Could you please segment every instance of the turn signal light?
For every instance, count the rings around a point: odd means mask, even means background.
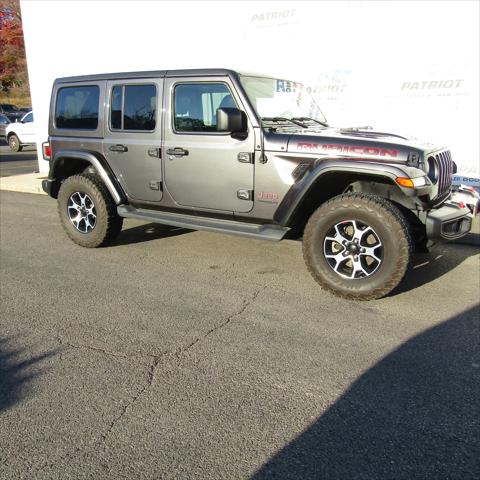
[[[410,188],[414,188],[414,181],[410,178],[401,177],[397,177],[396,180],[397,184],[398,184],[403,187]]]

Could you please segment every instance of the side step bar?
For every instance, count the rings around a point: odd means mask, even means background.
[[[190,229],[212,231],[220,233],[237,235],[274,241],[278,241],[282,239],[290,229],[288,228],[269,224],[263,225],[241,222],[230,220],[215,219],[206,217],[200,217],[184,214],[143,209],[138,209],[129,205],[119,205],[117,209],[119,216],[126,218],[134,218],[140,220]]]

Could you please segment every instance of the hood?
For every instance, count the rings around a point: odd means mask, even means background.
[[[367,128],[348,128],[348,129],[329,127],[322,129],[303,129],[292,133],[276,132],[268,132],[266,136],[266,149],[279,150],[291,153],[301,153],[332,157],[365,158],[391,162],[406,162],[411,154],[421,155],[428,151],[437,150],[434,145],[422,142],[414,138],[390,133],[380,132]]]

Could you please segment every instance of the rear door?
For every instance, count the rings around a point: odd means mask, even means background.
[[[249,124],[249,136],[244,140],[234,139],[230,134],[216,132],[216,110],[221,107],[236,107],[242,109],[240,99],[227,77],[197,78],[179,78],[166,78],[165,89],[166,112],[164,147],[165,157],[165,177],[166,187],[173,198],[180,205],[233,212],[249,212],[253,207],[253,194],[254,166],[253,162],[254,144],[253,130]]]
[[[134,79],[136,80],[107,81],[107,97],[105,117],[104,154],[113,170],[129,197],[134,200],[153,202],[159,202],[162,198],[162,174],[160,152],[161,150],[163,79]]]
[[[18,132],[20,139],[21,143],[35,143],[35,128],[33,112],[29,112],[28,114],[24,116],[20,124],[18,124]]]

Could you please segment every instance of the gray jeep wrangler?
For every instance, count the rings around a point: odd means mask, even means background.
[[[478,208],[478,197],[465,195],[460,199],[451,194],[451,178],[457,169],[448,150],[368,128],[338,128],[329,126],[308,90],[299,83],[221,69],[204,69],[106,74],[56,79],[51,98],[48,141],[44,145],[44,157],[50,160],[49,178],[43,182],[43,190],[58,201],[59,216],[66,233],[76,243],[85,247],[98,247],[112,241],[121,230],[124,217],[175,226],[234,234],[263,239],[303,238],[303,252],[309,271],[323,288],[348,299],[368,300],[385,296],[400,283],[409,265],[415,245],[426,247],[431,241],[457,239],[468,233]]]

